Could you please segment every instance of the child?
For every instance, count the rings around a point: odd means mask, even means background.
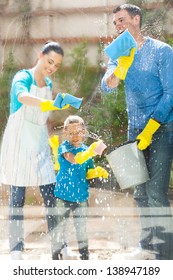
[[[88,190],[89,186],[88,179],[99,177],[108,178],[108,172],[100,166],[94,168],[92,157],[97,154],[93,151],[98,145],[99,142],[95,142],[88,147],[83,143],[87,132],[83,119],[78,116],[69,116],[64,123],[64,133],[67,139],[59,146],[58,153],[58,160],[60,165],[60,169],[57,175],[56,184],[54,194],[57,199],[58,216],[57,220],[58,242],[56,245],[55,259],[61,259],[61,250],[64,246],[64,230],[71,211],[73,215],[80,257],[81,260],[89,260],[87,229],[87,212],[89,192]]]
[[[54,169],[57,174],[60,168],[60,166],[58,160],[58,154],[59,140],[59,136],[57,135],[51,135],[49,138],[49,144],[51,148],[52,152],[52,154],[54,165]],[[72,251],[68,245],[68,236],[66,236],[67,231],[64,228],[64,246],[62,250],[61,249],[61,253],[63,260],[74,260],[78,259],[78,255],[74,252]]]

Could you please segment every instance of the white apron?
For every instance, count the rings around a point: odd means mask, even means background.
[[[39,108],[30,106],[22,105],[18,111],[10,115],[3,137],[1,148],[0,171],[0,183],[16,186],[37,186],[49,184],[55,182],[55,174],[48,141],[48,132],[46,123],[49,113],[45,112],[43,114]],[[49,87],[39,88],[32,83],[30,91],[32,95],[46,99],[51,99],[52,97],[51,91]]]

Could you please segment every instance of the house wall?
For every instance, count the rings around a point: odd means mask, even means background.
[[[115,34],[112,22],[112,12],[113,8],[120,4],[127,2],[123,0],[83,0],[85,1],[77,0],[62,0],[64,1],[56,0],[1,0],[0,7],[0,66],[1,68],[9,52],[12,51],[17,62],[22,67],[29,67],[33,65],[37,57],[38,52],[42,46],[47,40],[51,39],[59,41],[63,46],[65,53],[64,63],[68,65],[70,62],[68,54],[71,53],[72,49],[80,42],[87,40],[88,44],[88,48],[87,55],[91,64],[96,66],[98,55],[98,46],[110,42]],[[167,34],[173,34],[173,7],[167,7],[166,23],[164,27]],[[161,9],[163,6],[163,0],[148,0],[146,4],[146,9]],[[106,63],[107,58],[104,55],[103,59]]]

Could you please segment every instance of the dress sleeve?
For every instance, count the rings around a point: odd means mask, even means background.
[[[12,84],[10,95],[11,100],[10,105],[10,112],[11,114],[16,112],[22,105],[23,104],[18,101],[18,95],[23,92],[27,92],[29,93],[31,85],[32,85],[32,76],[30,72],[26,70],[22,70],[18,72],[17,72],[13,79]]]
[[[28,72],[30,71],[22,70],[18,72],[15,76],[12,83],[12,90],[15,94],[17,97],[20,93],[25,92],[29,92],[30,90],[30,89],[32,82],[32,77],[30,73]]]

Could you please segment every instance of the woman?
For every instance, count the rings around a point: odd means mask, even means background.
[[[39,186],[46,208],[46,217],[51,240],[53,242],[54,237],[53,230],[56,224],[56,218],[54,214],[55,200],[53,193],[55,184],[55,175],[50,153],[50,149],[48,141],[48,132],[46,123],[49,115],[49,111],[54,110],[59,110],[59,108],[53,106],[52,95],[52,83],[50,77],[58,70],[63,58],[64,54],[62,47],[56,42],[47,42],[43,47],[38,57],[36,65],[30,69],[24,69],[18,72],[14,77],[12,82],[10,98],[10,114],[4,134],[1,149],[1,167],[0,182],[4,184],[10,185],[10,204],[9,227],[9,240],[12,259],[22,259],[22,252],[24,248],[23,217],[23,208],[25,200],[25,195],[26,187],[31,186]],[[63,109],[69,106],[64,106]],[[52,254],[53,256],[53,247]]]

